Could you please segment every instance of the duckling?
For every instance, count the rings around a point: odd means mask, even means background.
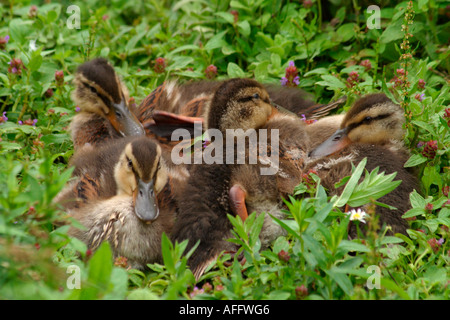
[[[217,163],[194,166],[190,177],[176,196],[179,211],[172,235],[173,240],[182,241],[189,238],[189,246],[193,246],[200,239],[199,246],[190,258],[189,263],[197,280],[211,261],[215,260],[222,250],[233,252],[237,250],[235,245],[225,240],[231,236],[232,227],[227,217],[227,213],[238,215],[245,221],[249,211],[268,212],[280,218],[282,217],[280,193],[292,190],[302,178],[298,168],[302,167],[308,144],[303,121],[297,117],[280,113],[270,102],[269,95],[262,85],[251,79],[231,79],[223,83],[217,90],[205,111],[205,124],[208,129],[218,129],[223,133],[230,129],[266,129],[269,140],[266,146],[271,147],[276,142],[271,140],[273,130],[280,130],[279,147],[263,151],[259,150],[259,163],[253,165],[246,159],[245,164],[225,164],[230,155],[223,153],[222,163]],[[283,233],[283,229],[274,223],[267,215],[260,236],[263,247],[267,247],[272,240]],[[260,168],[275,168],[276,177],[269,175],[261,175]],[[251,145],[245,147],[249,153],[255,150]],[[224,142],[213,140],[209,146]],[[243,152],[235,147],[233,153]],[[278,163],[272,159],[272,155],[279,159]],[[232,155],[235,159],[237,154]]]
[[[319,146],[316,147],[310,154],[311,157],[319,157],[328,155],[337,152],[352,142],[392,146],[399,150],[404,148],[401,146],[404,135],[403,125],[405,121],[403,111],[399,106],[395,104],[382,92],[377,94],[371,94],[359,99],[343,117],[338,130]],[[309,130],[311,133],[316,132],[312,126]],[[335,125],[341,119],[337,115]]]
[[[382,207],[376,207],[376,213],[379,217],[380,224],[390,226],[393,233],[407,234],[408,223],[401,216],[410,209],[409,195],[414,189],[418,189],[417,177],[402,166],[410,155],[401,142],[404,134],[403,126],[404,120],[403,112],[399,106],[393,103],[383,94],[372,94],[359,99],[345,115],[339,129],[328,139],[309,153],[311,158],[305,170],[312,169],[316,170],[323,186],[330,190],[333,195],[342,191],[342,187],[336,190],[334,185],[344,177],[351,174],[352,164],[356,164],[367,157],[366,169],[370,171],[379,166],[380,172],[392,173],[397,172],[396,178],[403,181],[396,189],[379,199],[380,202],[396,207],[398,210],[392,210]],[[349,236],[356,237],[356,228],[352,225]]]
[[[143,100],[139,107],[139,113],[138,117],[146,129],[147,134],[153,135],[160,139],[165,139],[169,138],[174,129],[183,128],[192,131],[192,124],[196,121],[202,121],[206,114],[206,110],[210,104],[215,91],[223,84],[223,81],[203,81],[189,82],[180,86],[173,81],[164,83]],[[272,84],[265,84],[264,87],[269,94],[272,104],[285,113],[294,113],[305,118],[315,119],[326,115],[345,101],[345,97],[329,104],[318,104],[314,103],[311,96],[300,89],[283,87]]]
[[[79,66],[76,72],[74,80],[75,89],[72,93],[72,99],[76,105],[80,108],[80,112],[73,118],[69,128],[70,130],[75,149],[88,143],[94,145],[110,139],[126,136],[143,135],[145,134],[144,128],[138,120],[136,116],[137,110],[128,104],[129,97],[128,91],[106,59],[102,58],[96,58]]]
[[[159,213],[155,198],[155,194],[159,193],[165,185],[168,178],[165,162],[161,155],[161,148],[153,141],[145,136],[120,138],[113,140],[109,143],[96,148],[89,146],[80,149],[72,158],[69,165],[74,167],[73,175],[75,179],[67,186],[58,201],[68,207],[80,207],[94,199],[107,199],[113,196],[126,194],[133,197],[134,206],[136,215],[145,221],[151,221],[157,218]]]
[[[142,267],[160,257],[160,237],[163,231],[169,233],[173,222],[175,207],[171,188],[178,183],[168,167],[159,145],[148,137],[139,136],[116,139],[97,148],[86,146],[77,152],[71,160],[70,165],[75,167],[73,174],[75,178],[61,193],[56,200],[67,210],[68,214],[80,222],[86,229],[71,228],[69,234],[82,240],[94,251],[105,239],[110,242],[115,254],[125,256],[137,265]]]

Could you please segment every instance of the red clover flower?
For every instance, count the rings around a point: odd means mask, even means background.
[[[295,65],[294,61],[289,61],[289,65],[286,69],[285,75],[286,76],[281,78],[281,85],[289,87],[295,87],[299,85],[299,81],[298,70],[295,66]]]
[[[205,69],[205,75],[207,79],[214,79],[217,75],[217,67],[212,64]]]
[[[426,143],[424,149],[422,152],[422,155],[430,159],[434,159],[435,155],[436,157],[436,152],[438,148],[437,141],[435,140],[431,140],[427,142]]]
[[[165,72],[166,64],[166,59],[161,57],[159,57],[155,59],[155,63],[154,70],[156,73],[163,73]]]
[[[18,59],[14,58],[9,62],[7,63],[9,64],[8,71],[9,73],[16,74],[20,75],[22,73],[22,69],[25,68],[21,59]]]

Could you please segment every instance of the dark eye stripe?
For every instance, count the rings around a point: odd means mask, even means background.
[[[391,113],[388,114],[382,114],[378,116],[369,119],[368,120],[366,116],[364,119],[357,123],[354,123],[348,126],[348,132],[349,132],[355,128],[363,124],[367,124],[390,117],[393,114]]]

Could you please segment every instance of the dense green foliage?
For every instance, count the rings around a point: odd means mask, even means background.
[[[67,1],[56,3],[23,0],[0,6],[0,299],[202,299],[449,299],[450,155],[449,63],[450,9],[445,1],[422,0],[409,7],[409,2],[380,2],[380,29],[367,27],[374,12],[367,12],[368,2],[344,0],[321,1],[215,0],[153,1],[100,0],[73,4]],[[370,198],[364,194],[383,194],[392,189],[395,178],[378,172],[364,173],[364,163],[356,168],[341,198],[329,198],[313,174],[297,188],[297,194],[286,201],[291,219],[279,222],[289,233],[278,239],[270,250],[260,252],[258,236],[263,216],[252,215],[245,223],[232,217],[236,242],[241,244],[247,264],[225,267],[223,257],[196,283],[183,255],[186,243],[174,244],[163,237],[164,265],[153,264],[147,273],[126,268],[126,260],[113,260],[107,244],[92,254],[81,241],[66,236],[68,226],[55,227],[65,217],[52,200],[70,178],[71,170],[66,167],[73,150],[67,127],[77,108],[70,99],[73,75],[78,65],[98,55],[108,58],[124,80],[136,104],[166,79],[223,79],[231,77],[253,77],[260,81],[279,83],[291,61],[295,63],[299,87],[313,94],[318,102],[327,102],[347,94],[347,103],[337,113],[344,112],[359,95],[382,91],[403,106],[407,117],[405,142],[413,154],[405,166],[417,168],[422,188],[409,196],[413,209],[405,214],[411,226],[409,237],[377,235],[375,217],[368,218],[369,232],[364,240],[347,240],[348,219],[337,207],[355,198],[368,204]],[[80,289],[73,289],[69,282],[74,266],[81,276]],[[78,9],[80,29],[75,28]],[[365,177],[363,183],[356,184],[360,176]],[[365,287],[370,283],[377,286],[370,290]]]

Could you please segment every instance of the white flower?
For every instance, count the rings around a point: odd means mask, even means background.
[[[366,221],[364,220],[368,215],[367,213],[359,208],[357,210],[353,209],[350,211],[345,213],[345,214],[350,215],[350,221],[358,220],[364,223],[366,223]]]
[[[29,49],[31,52],[36,51],[37,49],[36,44],[36,40],[30,40]]]

